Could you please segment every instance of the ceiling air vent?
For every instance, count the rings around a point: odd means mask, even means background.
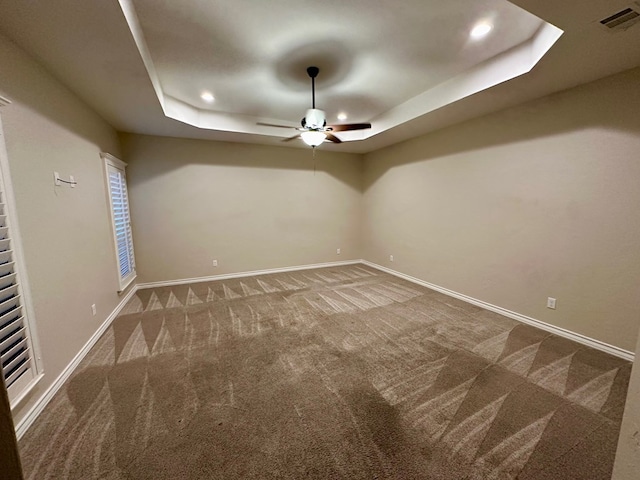
[[[625,30],[640,21],[640,6],[630,6],[606,18],[599,21],[599,23],[610,31],[614,31]]]

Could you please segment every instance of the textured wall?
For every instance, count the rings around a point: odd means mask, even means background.
[[[311,149],[297,149],[126,134],[121,136],[124,160],[129,163],[127,170],[135,249],[140,282],[146,282],[199,277],[220,274],[361,258],[361,204],[362,156],[327,152],[321,149],[316,152],[316,172]],[[212,267],[212,259],[218,259],[219,267]]]
[[[0,94],[13,102],[1,110],[21,235],[35,313],[36,328],[40,343],[45,376],[27,400],[13,413],[16,423],[53,382],[118,304],[116,268],[102,163],[98,153],[103,150],[118,154],[118,140],[116,132],[76,97],[22,51],[4,37],[0,37],[0,63],[3,67],[0,79]],[[53,186],[53,171],[57,171],[65,178],[73,174],[79,183],[76,189]],[[90,306],[95,303],[98,315],[92,316]]]
[[[640,247],[640,222],[638,214],[640,203],[640,118],[637,107],[640,103],[640,68],[414,139],[367,155],[365,163],[364,222],[364,258],[475,298],[629,350],[634,350],[640,315]],[[557,297],[557,310],[546,309],[546,297]]]

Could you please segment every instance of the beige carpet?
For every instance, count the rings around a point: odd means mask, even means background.
[[[610,479],[631,364],[624,361],[360,265],[353,265],[139,291],[20,442],[27,479],[60,479],[468,479]]]

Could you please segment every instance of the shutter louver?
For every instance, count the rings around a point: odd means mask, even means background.
[[[4,380],[11,402],[24,392],[26,388],[36,376],[36,368],[32,354],[32,349],[27,322],[25,317],[12,246],[10,231],[5,213],[6,209],[3,197],[0,206],[0,358]]]

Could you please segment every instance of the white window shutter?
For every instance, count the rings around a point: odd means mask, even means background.
[[[102,156],[105,161],[106,174],[114,241],[118,267],[119,291],[123,291],[136,276],[133,243],[131,230],[130,215],[125,169],[126,164],[109,154],[103,153]]]
[[[0,355],[4,379],[9,395],[10,400],[14,400],[36,377],[36,370],[33,358],[33,349],[31,345],[28,325],[26,321],[21,292],[19,288],[18,276],[16,272],[14,254],[5,212],[6,206],[3,201],[0,205],[1,212],[0,219]]]
[[[29,309],[25,300],[24,286],[21,282],[22,270],[20,266],[22,259],[18,253],[19,245],[17,229],[12,226],[16,223],[14,206],[10,204],[13,198],[2,129],[0,124],[0,238],[0,356],[3,378],[12,407],[19,402],[37,382],[42,376],[34,351],[35,339],[28,320]]]

